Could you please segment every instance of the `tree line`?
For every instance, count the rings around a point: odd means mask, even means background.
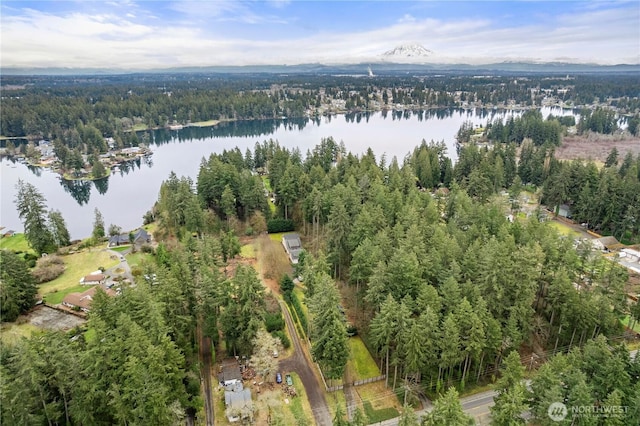
[[[67,421],[121,423],[153,419],[156,424],[169,424],[198,409],[195,371],[199,329],[215,343],[223,336],[229,354],[251,356],[258,334],[265,326],[265,299],[259,279],[251,267],[239,266],[229,278],[222,271],[226,261],[238,254],[240,247],[234,228],[239,222],[245,230],[273,217],[292,219],[303,235],[309,255],[304,257],[302,273],[308,297],[312,352],[330,378],[340,378],[346,362],[346,325],[339,308],[341,298],[335,280],[354,286],[356,325],[370,348],[381,360],[389,386],[417,382],[424,388],[439,393],[454,385],[461,387],[495,371],[508,354],[531,344],[558,351],[586,344],[594,335],[615,336],[623,332],[618,318],[628,312],[623,289],[627,271],[562,237],[535,215],[527,220],[508,221],[503,204],[490,195],[503,188],[517,189],[527,163],[516,159],[511,145],[490,150],[466,146],[453,169],[442,144],[424,142],[402,160],[377,158],[372,150],[356,156],[328,137],[304,155],[272,141],[257,144],[253,152],[232,150],[203,161],[197,181],[170,175],[147,219],[158,221],[164,242],[157,247],[153,263],[145,265],[136,279],[138,286],[113,299],[98,295],[90,314],[89,327],[96,335],[72,340],[64,334],[40,334],[8,350],[1,363],[7,377],[30,377],[30,382],[18,390],[13,380],[4,381],[2,418],[47,421],[53,424]],[[524,143],[531,151],[545,179],[552,167],[545,147]],[[268,177],[275,199],[276,213],[264,208],[264,191],[258,169]],[[65,365],[79,365],[75,383],[61,380]],[[486,197],[473,190],[476,181],[488,186]],[[44,363],[39,344],[51,349]],[[601,173],[620,173],[617,167]],[[636,174],[624,172],[637,182],[637,167]],[[27,401],[18,408],[14,401]]]

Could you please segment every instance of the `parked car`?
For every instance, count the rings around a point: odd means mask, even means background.
[[[290,374],[287,374],[285,377],[287,385],[292,386],[293,384],[292,378]]]
[[[280,372],[277,372],[276,375],[276,381],[278,384],[282,383],[282,376]]]

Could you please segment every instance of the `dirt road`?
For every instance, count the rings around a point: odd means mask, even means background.
[[[313,411],[315,421],[317,426],[328,426],[332,425],[331,415],[324,394],[321,389],[322,385],[319,383],[305,354],[294,324],[289,312],[283,301],[279,301],[285,320],[285,322],[290,331],[294,348],[294,352],[292,356],[283,360],[279,364],[280,371],[284,373],[293,371],[298,374],[305,388],[306,393]]]
[[[206,426],[214,426],[215,421],[214,416],[213,399],[211,385],[211,364],[212,360],[211,351],[211,341],[209,337],[204,337],[199,329],[197,333],[201,336],[200,343],[201,373],[204,399],[205,421]]]

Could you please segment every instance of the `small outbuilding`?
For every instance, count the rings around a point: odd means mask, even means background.
[[[104,284],[106,278],[104,274],[100,273],[92,273],[81,278],[79,282],[84,285],[99,285]]]

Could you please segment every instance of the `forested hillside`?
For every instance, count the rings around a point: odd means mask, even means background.
[[[629,312],[623,287],[627,279],[627,270],[568,239],[540,219],[540,208],[526,218],[496,194],[507,188],[515,199],[525,183],[543,187],[543,197],[553,199],[559,179],[570,188],[607,192],[610,201],[601,208],[610,213],[616,199],[628,209],[637,209],[638,186],[640,157],[597,170],[594,165],[555,162],[550,146],[523,142],[519,162],[514,144],[488,149],[470,145],[461,149],[459,162],[453,166],[442,144],[424,142],[402,160],[379,158],[370,150],[357,156],[328,137],[307,154],[288,150],[272,140],[257,144],[253,152],[225,151],[202,161],[197,181],[172,175],[163,183],[158,201],[144,219],[157,222],[159,243],[150,262],[136,273],[136,288],[123,288],[121,296],[111,299],[99,292],[92,305],[87,332],[38,334],[2,351],[2,416],[4,423],[95,424],[134,423],[171,424],[197,412],[202,405],[197,365],[200,336],[209,336],[216,347],[222,338],[229,355],[250,355],[267,317],[263,285],[252,267],[240,265],[229,275],[224,265],[240,252],[239,233],[263,232],[269,218],[290,218],[303,236],[307,251],[298,269],[303,278],[309,310],[312,352],[329,378],[341,378],[347,358],[345,327],[338,305],[344,302],[335,282],[356,295],[350,302],[356,329],[381,362],[390,387],[413,381],[429,392],[442,393],[451,385],[461,389],[497,372],[502,360],[513,351],[561,352],[584,345],[598,335],[617,339],[624,332],[618,319]],[[618,221],[615,211],[602,224],[638,237],[637,223]],[[263,179],[268,179],[277,206],[273,214],[268,207]],[[596,191],[593,198],[582,199],[598,213]],[[573,177],[586,176],[590,184],[580,185]],[[619,396],[621,403],[632,404],[631,396]],[[514,221],[507,219],[510,212],[517,213]]]

